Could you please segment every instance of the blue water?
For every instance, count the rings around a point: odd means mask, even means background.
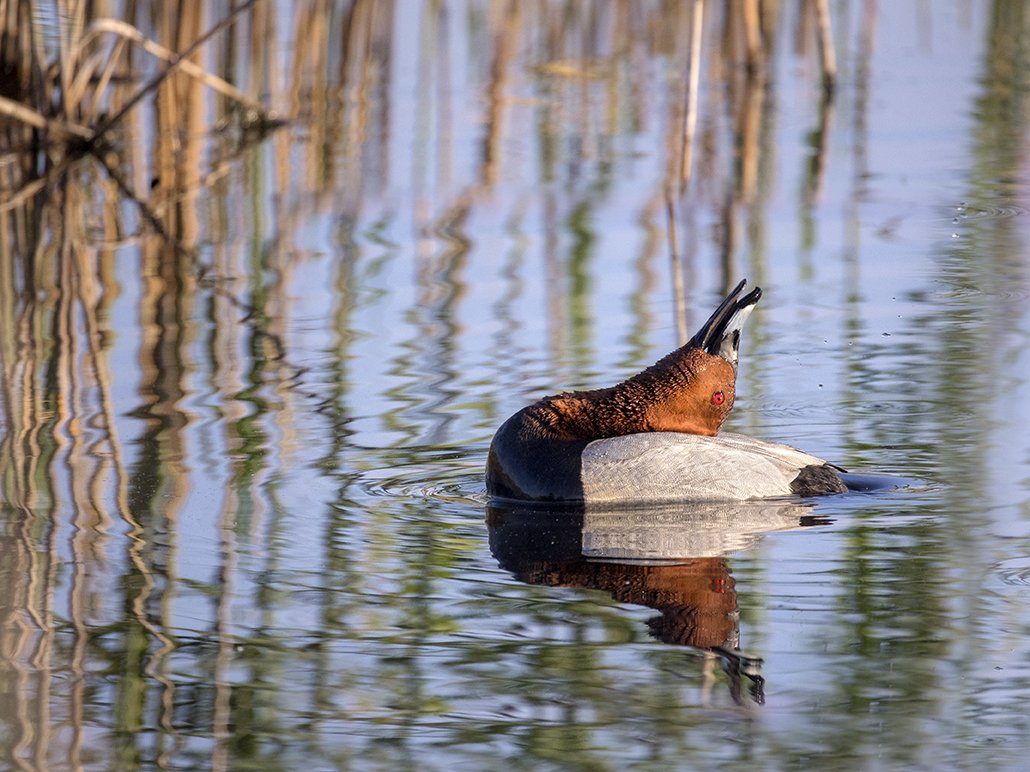
[[[128,179],[157,179],[148,199],[182,249],[156,234],[91,159],[5,220],[0,399],[0,769],[547,769],[1020,770],[1030,749],[1030,524],[1027,19],[1021,3],[830,3],[840,78],[830,108],[822,110],[816,38],[792,4],[769,16],[765,78],[748,85],[741,52],[726,50],[723,10],[707,3],[694,163],[688,190],[673,195],[690,333],[741,277],[765,291],[744,332],[736,404],[726,429],[796,446],[852,470],[904,478],[899,488],[766,506],[671,508],[632,516],[539,515],[488,508],[482,473],[491,434],[507,416],[546,393],[615,384],[678,345],[666,198],[684,94],[690,19],[660,5],[446,4],[373,3],[310,18],[303,7],[269,5],[268,71],[240,67],[239,86],[257,90],[290,124],[266,137],[193,130],[164,145],[154,103],[143,106]],[[243,35],[202,55],[201,67],[245,57]],[[220,106],[201,89],[193,108],[213,123]]]

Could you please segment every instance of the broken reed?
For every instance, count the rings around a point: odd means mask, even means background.
[[[75,154],[94,151],[101,146],[108,134],[146,97],[178,71],[236,102],[245,112],[247,121],[271,125],[275,119],[264,106],[221,78],[200,68],[190,59],[204,45],[235,22],[261,0],[247,0],[179,52],[150,39],[128,22],[112,18],[99,18],[85,24],[85,2],[58,2],[56,10],[58,19],[56,40],[47,44],[42,21],[46,17],[32,0],[23,0],[7,5],[0,29],[4,86],[0,95],[0,113],[10,120],[1,135],[7,151],[33,147],[58,148],[64,146]],[[110,88],[117,75],[118,82],[133,83],[132,45],[160,62],[159,72],[122,99]],[[198,27],[196,17],[180,20],[175,29]]]

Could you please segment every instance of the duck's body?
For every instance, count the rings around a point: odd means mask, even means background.
[[[576,392],[548,397],[519,411],[502,425],[493,439],[487,465],[487,489],[492,496],[521,500],[598,503],[650,503],[662,501],[714,499],[744,500],[797,494],[804,495],[843,492],[848,490],[833,465],[786,445],[759,441],[741,435],[717,433],[733,405],[740,328],[761,295],[759,288],[740,300],[742,281],[691,341],[643,372],[614,387],[590,392]]]
[[[518,429],[504,425],[495,437],[488,466],[488,490],[496,497],[520,500],[608,503],[628,502],[645,503],[697,500],[743,500],[792,495],[811,495],[848,490],[834,468],[822,460],[784,444],[760,441],[740,434],[726,433],[711,437],[669,432],[639,433],[584,442],[522,444],[505,442],[505,435]]]

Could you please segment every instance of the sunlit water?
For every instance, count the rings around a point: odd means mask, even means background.
[[[847,468],[904,478],[902,487],[808,501],[593,515],[511,511],[489,507],[481,473],[493,429],[527,402],[557,390],[611,385],[678,345],[665,204],[671,117],[685,87],[658,6],[563,18],[556,6],[405,5],[348,27],[349,81],[325,101],[285,83],[279,110],[297,120],[231,162],[222,180],[185,199],[182,234],[211,273],[196,283],[186,260],[155,237],[120,240],[106,253],[100,229],[83,247],[99,267],[90,282],[5,273],[0,583],[0,767],[14,769],[872,769],[1021,769],[1030,750],[1030,286],[1027,275],[1027,23],[1020,3],[832,3],[840,78],[831,113],[821,113],[815,41],[796,51],[797,8],[782,8],[758,115],[753,186],[748,184],[736,119],[741,101],[704,58],[694,177],[677,210],[690,332],[741,276],[766,291],[745,330],[732,431],[790,443]],[[86,196],[114,196],[96,169],[83,172]],[[722,13],[709,3],[706,46],[720,41]],[[125,203],[126,230],[146,227]],[[302,26],[286,8],[281,36]]]

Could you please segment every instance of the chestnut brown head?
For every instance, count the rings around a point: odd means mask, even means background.
[[[652,431],[668,431],[710,436],[716,435],[732,409],[735,396],[735,375],[732,367],[726,360],[703,351],[684,347],[659,362],[651,369],[659,379],[664,369],[667,380],[656,389],[647,413],[647,422]]]
[[[646,393],[648,427],[653,431],[672,431],[708,436],[717,434],[733,406],[740,334],[744,322],[761,296],[760,287],[740,299],[745,283],[742,280],[689,342],[631,380]]]

